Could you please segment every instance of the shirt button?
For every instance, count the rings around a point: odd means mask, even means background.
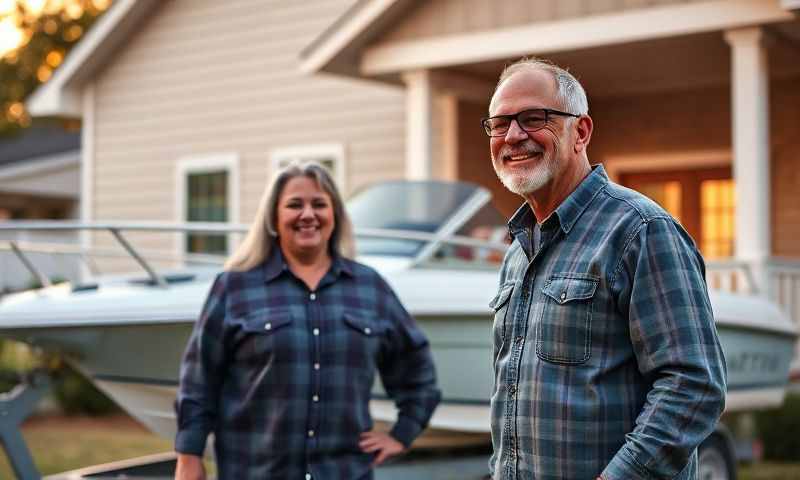
[[[510,396],[514,396],[516,391],[516,387],[515,385],[511,385],[509,388],[509,392]]]
[[[314,437],[315,433],[314,430],[309,430],[308,433],[308,437]]]
[[[319,397],[318,395],[314,395],[312,398],[313,402],[317,402],[319,401]]]
[[[314,336],[318,336],[319,334],[320,333],[318,328],[314,328],[313,330],[313,334]]]
[[[310,300],[314,301],[316,298],[316,294],[312,292],[309,296]]]
[[[371,334],[371,329],[369,327],[365,327],[367,328],[364,328],[364,333],[368,335]]]
[[[567,294],[566,292],[562,292],[560,296],[560,298],[562,301],[566,299]]]
[[[522,343],[524,338],[521,336],[517,336],[515,339],[515,341],[517,344]]]
[[[320,368],[320,364],[315,362],[313,366],[314,370],[319,370]]]
[[[264,330],[271,330],[272,326],[271,323],[266,323],[264,328],[266,329]]]

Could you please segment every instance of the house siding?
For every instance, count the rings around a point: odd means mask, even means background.
[[[594,124],[594,131],[588,152],[591,163],[604,163],[609,171],[620,167],[618,163],[633,158],[643,161],[659,162],[666,158],[679,159],[684,156],[702,161],[704,151],[718,158],[721,154],[725,164],[730,165],[732,160],[731,133],[731,95],[729,85],[692,90],[613,98],[590,99],[590,109]],[[796,88],[799,77],[771,81],[771,229],[772,255],[793,258],[800,256],[800,206],[797,193],[800,189],[800,171],[796,168],[800,160],[800,140],[797,136],[797,126],[800,122],[800,93]],[[520,198],[503,191],[491,168],[487,139],[478,136],[472,127],[486,111],[486,106],[460,102],[459,123],[462,127],[459,136],[459,178],[482,184],[494,191],[496,205],[507,216],[523,202]],[[668,170],[674,166],[664,164],[656,169]]]
[[[424,3],[413,11],[396,27],[382,36],[385,42],[398,42],[442,36],[516,27],[539,22],[550,22],[637,9],[678,4],[699,3],[706,0],[550,0],[533,2],[529,0],[505,0],[499,3],[487,0],[435,0]]]
[[[270,151],[280,148],[324,144],[342,144],[345,151],[345,194],[375,180],[404,175],[405,104],[403,88],[322,75],[308,76],[299,72],[299,51],[344,12],[351,2],[343,0],[314,0],[303,2],[236,0],[221,2],[213,0],[173,0],[159,8],[95,80],[94,189],[92,215],[96,220],[177,220],[175,169],[180,157],[230,152],[239,155],[241,222],[249,222],[254,215],[270,169]],[[174,241],[157,240],[152,234],[131,236],[149,248],[175,249]]]

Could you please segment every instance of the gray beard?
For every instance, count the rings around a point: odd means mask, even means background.
[[[522,171],[516,170],[512,172],[501,167],[495,169],[496,174],[504,186],[510,191],[518,195],[523,196],[530,194],[541,188],[551,181],[554,175],[555,169],[555,161],[545,158],[542,162],[531,167],[527,167]]]

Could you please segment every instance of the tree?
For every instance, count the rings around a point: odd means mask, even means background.
[[[110,5],[113,0],[15,0],[11,9],[2,14],[0,21],[13,22],[19,32],[20,42],[18,46],[2,55],[0,62],[0,136],[6,136],[30,125],[31,120],[25,109],[24,100],[35,88],[49,79],[71,49],[85,33],[93,23]]]

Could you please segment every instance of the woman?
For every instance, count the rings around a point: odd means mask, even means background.
[[[317,164],[292,165],[277,174],[265,192],[250,231],[214,283],[183,357],[177,403],[178,425],[176,448],[178,454],[177,479],[205,478],[201,458],[208,434],[213,432],[218,474],[220,479],[372,479],[372,467],[405,450],[426,425],[440,397],[427,340],[387,284],[375,271],[345,257],[352,256],[352,227],[336,188],[327,171]],[[376,371],[380,373],[384,387],[400,408],[398,419],[389,433],[373,432],[368,403]]]

